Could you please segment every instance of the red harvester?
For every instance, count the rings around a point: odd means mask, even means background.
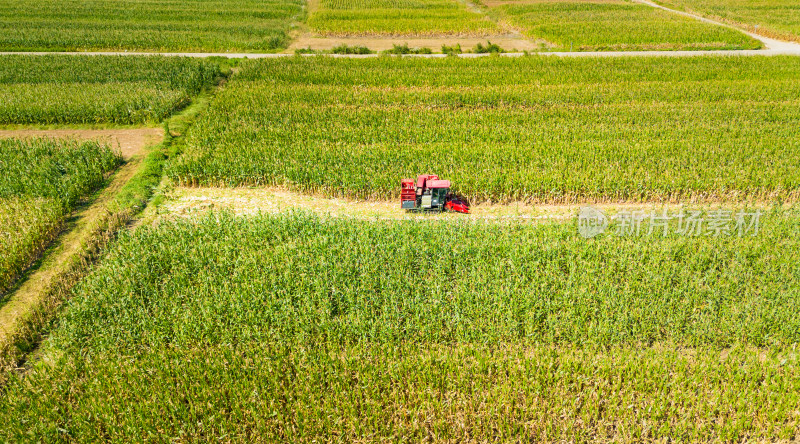
[[[446,180],[440,180],[437,175],[419,175],[415,183],[413,179],[403,179],[401,193],[401,208],[410,211],[452,211],[467,214],[469,214],[469,202],[462,197],[455,194],[450,191],[450,181]]]

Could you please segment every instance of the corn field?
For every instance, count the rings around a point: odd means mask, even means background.
[[[65,217],[83,197],[104,184],[106,174],[114,169],[121,163],[121,159],[106,146],[93,142],[79,142],[68,140],[33,139],[29,140],[0,139],[0,249],[3,253],[0,263],[0,295],[6,292],[23,271],[37,258],[57,235]]]
[[[758,49],[762,46],[760,42],[737,30],[702,22],[648,6],[625,0],[604,0],[588,2],[577,0],[550,0],[533,2],[503,3],[490,11],[524,32],[528,37],[545,40],[555,45],[554,50],[570,51],[639,50],[657,50]]]
[[[471,11],[459,0],[360,0],[356,1],[336,0],[320,0],[308,19],[308,26],[318,34],[333,36],[396,35],[432,36],[439,35],[485,35],[498,34],[500,30],[497,25],[478,12]]]
[[[65,2],[60,0],[0,0],[0,51],[66,51],[111,50],[225,52],[247,51],[258,52],[275,51],[286,47],[290,40],[288,33],[295,23],[304,19],[304,0],[186,0],[180,2],[133,0],[89,0]]]
[[[162,439],[180,435],[190,439],[274,441],[391,440],[395,437],[454,439],[467,435],[478,441],[503,436],[510,440],[606,437],[611,440],[680,437],[689,440],[738,440],[761,437],[796,439],[797,355],[791,350],[800,330],[793,308],[799,303],[798,210],[772,210],[764,221],[764,230],[755,238],[581,239],[573,224],[509,225],[455,222],[373,222],[323,219],[301,214],[237,218],[221,213],[190,221],[166,222],[124,234],[106,260],[78,288],[44,353],[56,360],[10,382],[0,403],[0,436],[11,441],[33,429],[38,436],[58,436],[62,428],[74,440],[131,439],[145,423]],[[56,406],[70,404],[69,414]]]
[[[49,124],[129,124],[158,123],[175,111],[188,105],[194,95],[213,84],[220,75],[218,64],[204,60],[158,57],[84,57],[62,56],[0,56],[0,124],[20,124],[24,125]]]
[[[782,199],[795,202],[800,184],[800,133],[800,62],[795,58],[700,58],[660,59],[657,64],[641,59],[560,59],[529,57],[517,59],[447,60],[374,59],[366,60],[303,59],[247,61],[188,135],[186,155],[174,162],[167,174],[179,184],[213,186],[280,185],[325,195],[385,199],[399,196],[399,179],[429,172],[451,179],[459,192],[476,201],[519,201],[536,202]]]
[[[800,57],[565,58],[538,56],[461,59],[292,57],[235,62],[177,57],[0,56],[0,125],[138,125],[164,123],[166,138],[137,165],[128,165],[99,200],[110,216],[78,225],[74,258],[40,270],[47,281],[31,306],[14,288],[86,203],[123,161],[103,143],[45,139],[0,139],[0,325],[19,300],[31,317],[0,327],[0,442],[560,442],[705,442],[800,441],[800,316]],[[487,1],[480,8],[464,0],[228,0],[0,1],[0,49],[35,50],[278,51],[305,31],[322,36],[482,36],[518,30],[572,50],[755,48],[759,43],[738,32],[666,14],[648,6],[615,0]],[[611,202],[621,208],[679,203],[686,208],[759,209],[759,227],[745,235],[638,234],[584,238],[575,219],[559,219],[570,209],[542,210],[540,204]],[[473,203],[513,204],[484,218],[462,215],[369,220],[368,203],[336,217],[293,211],[237,217],[214,206],[277,211],[292,198],[320,210],[319,196],[365,200],[398,199],[401,178],[437,173]],[[239,194],[173,189],[179,186],[282,187]],[[526,216],[511,215],[514,201],[534,204]],[[175,211],[182,192],[186,208]]]
[[[656,3],[679,10],[686,10],[739,26],[751,32],[781,40],[800,42],[800,6],[795,0],[763,0],[755,4],[748,0],[656,0]]]
[[[0,300],[27,266],[44,251],[63,226],[64,209],[57,200],[52,198],[18,198],[0,198],[0,251],[4,252],[0,258]]]

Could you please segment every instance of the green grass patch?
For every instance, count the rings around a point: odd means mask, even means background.
[[[167,174],[179,184],[212,186],[283,185],[314,193],[362,198],[396,198],[401,178],[428,172],[450,179],[459,192],[474,200],[552,202],[685,199],[726,199],[797,200],[800,183],[800,137],[796,129],[800,123],[800,59],[762,57],[566,59],[527,57],[461,60],[453,58],[433,60],[380,58],[365,60],[293,59],[245,62],[189,134],[185,156],[172,164]]]
[[[105,0],[73,1],[47,0],[41,1],[25,0],[21,1],[1,0],[0,5],[0,51],[79,51],[98,50],[121,51],[126,50],[172,52],[270,52],[280,50],[288,46],[290,40],[288,33],[295,23],[304,19],[304,0],[186,0],[181,2],[136,0]]]

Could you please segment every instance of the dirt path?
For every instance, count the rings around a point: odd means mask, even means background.
[[[64,138],[69,137],[81,140],[99,140],[109,142],[113,148],[118,149],[125,159],[129,159],[142,151],[145,147],[158,142],[163,138],[163,128],[136,128],[133,129],[76,130],[72,129],[40,130],[0,130],[0,138],[20,138],[41,137]]]
[[[158,139],[161,129],[148,129],[144,130],[109,130],[87,131],[57,130],[62,136],[83,137],[87,138],[108,137],[117,142],[128,161],[115,172],[108,185],[93,202],[76,211],[63,234],[54,243],[54,248],[35,271],[31,273],[18,289],[11,294],[7,302],[0,307],[0,350],[4,349],[20,326],[34,313],[44,301],[48,292],[58,284],[60,277],[70,265],[79,260],[85,245],[90,241],[93,231],[107,214],[106,205],[116,194],[135,174],[144,156],[145,148]],[[29,131],[24,134],[30,136],[35,136],[44,133],[49,136],[56,136],[56,131]],[[21,131],[3,131],[0,135],[5,137],[9,133],[20,136]]]
[[[708,50],[686,51],[634,51],[560,52],[536,52],[537,55],[559,57],[679,57],[702,56],[768,56],[791,55],[800,56],[800,47],[788,46],[781,45],[783,49],[741,50]],[[128,56],[148,56],[157,55],[171,57],[190,57],[197,58],[220,57],[234,59],[266,59],[290,57],[294,57],[294,54],[284,53],[273,53],[269,54],[259,53],[164,53],[142,52],[48,52],[26,53],[0,52],[0,56],[17,54],[32,55],[51,55]],[[378,54],[354,55],[327,54],[322,56],[338,58],[372,58],[382,56]],[[444,54],[408,54],[401,57],[434,58],[443,58],[448,56]],[[491,57],[491,54],[479,54],[468,53],[456,55],[463,58]],[[503,57],[521,57],[527,54],[519,52],[499,54]],[[320,55],[306,55],[306,57],[316,57]]]
[[[524,221],[569,220],[575,217],[581,207],[591,206],[604,211],[626,209],[634,210],[677,209],[680,205],[663,205],[659,203],[618,203],[554,205],[504,204],[484,204],[472,206],[470,215],[449,213],[443,214],[424,214],[408,213],[400,209],[398,201],[362,201],[339,198],[327,198],[311,196],[282,188],[191,188],[179,187],[168,193],[162,206],[148,209],[140,222],[151,223],[158,220],[178,217],[192,218],[211,210],[226,210],[238,215],[275,214],[291,210],[309,211],[329,217],[353,218],[367,220],[447,219],[470,220],[515,220]],[[706,208],[727,207],[720,203],[697,204]],[[770,207],[769,202],[754,206]]]

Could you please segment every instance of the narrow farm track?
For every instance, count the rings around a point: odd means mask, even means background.
[[[576,204],[548,204],[538,205],[518,203],[506,204],[481,204],[472,206],[470,215],[450,213],[440,214],[420,214],[408,213],[400,209],[398,201],[362,201],[340,198],[329,198],[313,196],[283,188],[205,188],[178,187],[167,194],[164,204],[159,207],[149,207],[137,223],[144,224],[167,218],[193,218],[209,211],[229,211],[236,215],[276,214],[293,210],[308,212],[327,217],[369,220],[401,220],[438,219],[500,221],[568,221],[575,217],[582,206],[590,206],[603,210],[646,210],[667,208],[671,210],[679,208],[677,204],[663,205],[659,203],[622,203]],[[697,205],[710,208],[737,206],[728,202],[704,202]],[[771,208],[772,204],[768,202],[748,203],[749,207]]]
[[[107,139],[120,148],[126,161],[112,176],[109,183],[91,203],[78,210],[72,216],[66,231],[54,242],[54,246],[38,268],[32,272],[0,308],[0,350],[5,347],[19,328],[46,298],[46,294],[55,286],[69,265],[80,259],[82,251],[98,224],[107,213],[107,205],[116,194],[137,172],[146,148],[163,135],[162,129],[136,129],[132,130],[83,130],[5,131],[0,132],[0,137],[21,136],[29,136],[76,137],[90,139]]]

